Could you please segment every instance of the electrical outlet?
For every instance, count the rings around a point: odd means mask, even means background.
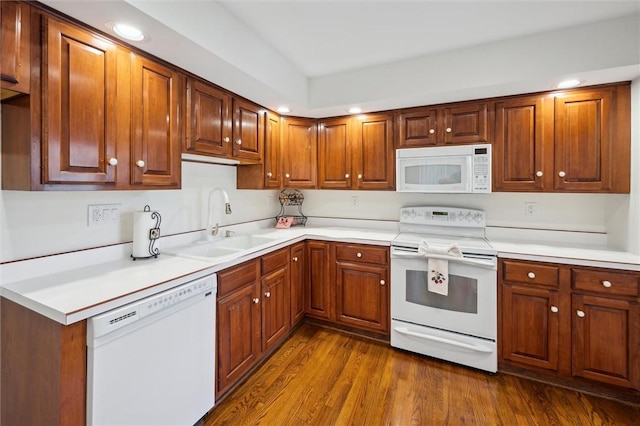
[[[117,204],[105,204],[103,205],[88,205],[88,226],[91,227],[106,225],[114,225],[119,223],[120,215],[119,209],[121,205]]]
[[[359,204],[359,197],[357,196],[352,196],[351,199],[352,199],[352,203],[351,203],[353,207],[357,207]]]
[[[537,216],[537,203],[535,202],[525,202],[524,204],[525,212],[525,216]]]

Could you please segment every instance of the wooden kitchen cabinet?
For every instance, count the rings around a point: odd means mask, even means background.
[[[318,187],[322,189],[347,189],[351,188],[353,179],[352,150],[352,140],[353,136],[351,128],[353,122],[349,116],[319,121],[318,126]]]
[[[237,189],[277,189],[283,187],[282,164],[281,125],[280,116],[267,110],[266,117],[263,162],[259,164],[242,165],[237,168]]]
[[[290,277],[290,250],[286,248],[262,256],[261,261],[262,276],[261,280],[262,314],[262,351],[266,352],[280,342],[287,334],[291,327],[291,305],[290,298],[291,294]]]
[[[396,147],[405,148],[444,145],[471,144],[485,143],[489,142],[489,106],[487,102],[469,102],[464,103],[422,107],[411,109],[401,110],[398,116],[398,139]]]
[[[1,34],[0,41],[0,50],[2,54],[0,60],[0,87],[3,99],[19,93],[30,93],[30,87],[30,19],[31,8],[29,4],[23,2],[9,1],[1,1],[0,6]]]
[[[322,241],[306,241],[306,258],[308,274],[308,281],[305,283],[306,289],[305,311],[307,315],[321,319],[332,320],[331,289],[332,285],[331,272],[330,243]]]
[[[389,248],[354,244],[335,243],[336,256],[335,305],[335,321],[342,324],[382,333],[389,334],[389,269],[388,265],[389,253]]]
[[[317,144],[316,123],[315,119],[283,117],[281,118],[282,134],[282,143],[283,151],[282,155],[283,163],[282,169],[283,177],[283,186],[287,188],[308,189],[312,189],[316,188],[317,182]]]
[[[265,110],[258,105],[239,98],[233,98],[233,121],[232,154],[235,159],[254,162],[261,162],[264,143],[264,124]]]
[[[501,365],[514,366],[532,371],[533,376],[542,372],[551,378],[582,387],[585,383],[611,385],[624,389],[640,390],[640,314],[639,301],[640,273],[627,271],[513,260],[500,260],[499,271],[499,323],[499,358]]]
[[[291,311],[290,315],[292,327],[298,324],[303,318],[305,314],[305,299],[306,271],[305,242],[300,242],[291,246],[291,272],[290,270],[291,294],[290,298],[291,306]]]
[[[217,373],[216,398],[223,394],[249,371],[259,360],[261,353],[261,324],[260,265],[257,258],[218,273],[217,332]]]

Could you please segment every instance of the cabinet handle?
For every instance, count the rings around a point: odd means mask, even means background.
[[[298,257],[293,257],[293,261],[296,262],[298,261]]]
[[[429,132],[429,134],[434,134],[435,133],[435,129],[430,129]]]
[[[556,313],[560,310],[558,308],[557,306],[551,306],[551,312]]]
[[[581,318],[585,317],[585,312],[581,310],[577,310],[576,312],[577,316]]]
[[[286,173],[285,176],[287,178],[291,177],[290,176],[290,174]]]
[[[137,162],[135,163],[137,167],[142,168],[145,166],[145,162],[142,160],[137,160],[139,161],[135,161]]]
[[[362,179],[363,177],[363,175],[362,174],[358,174],[357,178],[358,176],[358,179]]]
[[[362,253],[359,252],[355,255],[359,258],[363,257],[362,256]]]
[[[264,293],[265,297],[269,298],[271,294],[270,292],[266,292]]]
[[[609,288],[613,285],[612,284],[610,281],[606,280],[605,279],[602,283],[602,284],[605,288]]]
[[[268,176],[266,177],[272,177],[272,173],[270,172],[269,171],[266,175]]]
[[[527,274],[528,278],[533,279],[537,276],[535,274],[534,272],[530,272]]]
[[[254,304],[258,304],[259,302],[259,298],[253,298],[252,300]]]
[[[229,143],[230,139],[229,137],[224,137],[223,140],[225,143]]]
[[[447,129],[446,127],[446,132],[449,133],[453,132],[452,131],[452,128],[448,127]]]
[[[380,285],[385,285],[386,284],[385,280],[380,280]]]
[[[116,166],[118,164],[118,160],[115,158],[110,158],[108,162],[110,166]]]
[[[564,178],[566,175],[567,174],[563,171],[561,171],[558,173],[559,177],[560,177]]]
[[[543,176],[543,172],[541,171],[537,171],[536,174],[537,177],[541,177]]]
[[[349,178],[351,176],[348,174],[349,173],[345,174],[345,178]]]
[[[241,139],[237,139],[236,142],[237,145],[242,145],[242,143]]]

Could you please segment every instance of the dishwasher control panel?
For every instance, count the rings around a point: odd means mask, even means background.
[[[211,296],[215,297],[216,283],[216,274],[192,281],[174,288],[127,305],[96,316],[89,319],[87,325],[87,333],[89,340],[109,333],[143,318],[173,307],[180,304],[185,303],[197,297],[206,297]]]

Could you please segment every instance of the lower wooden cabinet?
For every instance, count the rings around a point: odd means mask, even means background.
[[[593,382],[636,390],[640,389],[640,273],[633,272],[524,261],[501,260],[499,268],[500,327],[499,338],[499,357],[501,364],[544,372],[552,377],[576,380],[586,379]]]
[[[284,249],[265,255],[261,258],[262,270],[261,288],[262,314],[262,350],[267,351],[276,345],[280,340],[286,336],[291,327],[290,288],[289,249]]]
[[[305,249],[305,242],[301,242],[291,246],[291,262],[290,281],[291,325],[294,326],[302,320],[305,314],[305,294],[304,290],[306,281],[305,268],[306,264]]]
[[[331,277],[330,247],[331,243],[324,241],[306,241],[306,258],[308,274],[308,278],[305,287],[305,311],[307,315],[317,318],[331,320]]]

